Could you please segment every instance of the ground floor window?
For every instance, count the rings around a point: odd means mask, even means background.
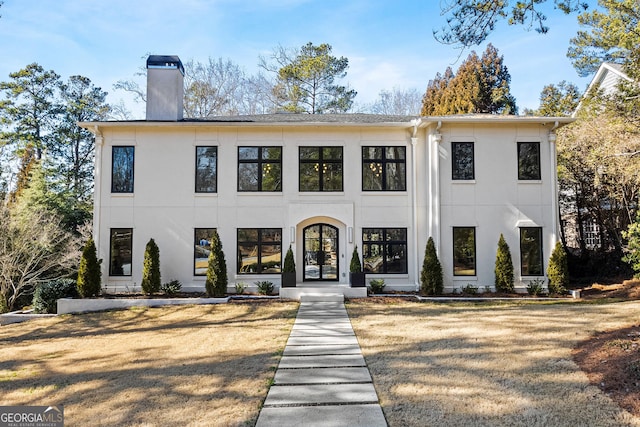
[[[237,253],[238,258],[237,265],[237,272],[240,274],[276,274],[281,272],[282,242],[282,230],[274,228],[239,228],[237,231],[237,242],[238,246]]]
[[[542,227],[524,227],[520,229],[520,252],[521,274],[524,276],[543,276],[543,262],[542,233]]]
[[[110,255],[109,276],[132,276],[132,228],[112,228],[110,231]]]
[[[475,227],[453,227],[453,267],[455,276],[476,276],[476,258]]]
[[[212,237],[216,229],[214,228],[196,228],[194,232],[194,275],[199,276],[205,276],[208,268],[208,258],[210,253],[210,249]]]
[[[406,228],[365,228],[362,235],[363,247],[364,271],[367,273],[376,273],[383,274],[387,273],[396,274],[400,274],[407,273],[407,232]]]

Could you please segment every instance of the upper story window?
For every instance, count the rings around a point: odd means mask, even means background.
[[[520,256],[521,274],[524,276],[540,276],[544,275],[543,262],[542,233],[542,227],[522,227],[520,230]]]
[[[276,274],[281,272],[282,234],[282,230],[277,228],[272,229],[268,228],[239,228],[237,231],[237,252],[238,256],[237,271],[240,274]]]
[[[474,144],[471,142],[451,142],[452,164],[452,180],[475,180],[474,161]]]
[[[282,147],[238,147],[238,191],[243,192],[273,192],[282,191]]]
[[[541,180],[540,152],[540,142],[518,142],[518,180]]]
[[[195,193],[213,193],[217,192],[217,147],[213,146],[198,146],[196,149],[196,165],[195,188]]]
[[[134,160],[135,146],[112,146],[112,166],[111,193],[134,193]]]
[[[343,147],[299,147],[299,191],[320,192],[343,191]]]
[[[362,187],[363,191],[402,191],[406,190],[406,147],[399,147],[362,147]]]
[[[110,231],[110,252],[109,257],[110,261],[109,268],[109,276],[132,276],[132,238],[133,228],[112,228]]]
[[[407,232],[406,228],[365,228],[362,232],[362,239],[364,266],[363,270],[367,273],[392,274],[400,274],[407,273]]]
[[[476,256],[475,227],[453,227],[453,254],[454,276],[476,276]]]

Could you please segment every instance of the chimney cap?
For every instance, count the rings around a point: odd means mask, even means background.
[[[153,68],[178,69],[184,76],[184,68],[182,63],[180,59],[177,55],[151,55],[147,58],[146,69]]]

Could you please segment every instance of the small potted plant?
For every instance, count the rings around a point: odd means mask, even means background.
[[[281,275],[282,281],[282,287],[296,287],[296,274],[294,257],[293,252],[290,245],[286,254],[282,271]]]
[[[354,248],[350,264],[350,282],[352,287],[365,287],[365,274],[362,270],[362,267],[356,244]]]

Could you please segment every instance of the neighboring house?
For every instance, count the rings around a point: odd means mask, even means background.
[[[179,279],[187,291],[204,291],[209,240],[213,228],[219,233],[226,257],[230,290],[238,281],[250,285],[259,280],[268,280],[279,286],[281,262],[289,245],[294,249],[298,284],[348,287],[350,255],[357,244],[368,279],[384,278],[389,290],[417,290],[427,239],[433,236],[443,268],[446,291],[466,286],[493,287],[496,248],[501,233],[511,247],[517,289],[523,292],[531,280],[544,277],[550,253],[558,238],[555,129],[573,121],[569,118],[473,115],[420,118],[355,114],[335,115],[280,114],[193,120],[182,118],[182,65],[178,57],[150,56],[148,61],[147,120],[137,121],[87,122],[79,124],[96,135],[94,234],[102,264],[103,281],[109,292],[140,288],[145,243],[153,237],[160,248],[162,281]]]

